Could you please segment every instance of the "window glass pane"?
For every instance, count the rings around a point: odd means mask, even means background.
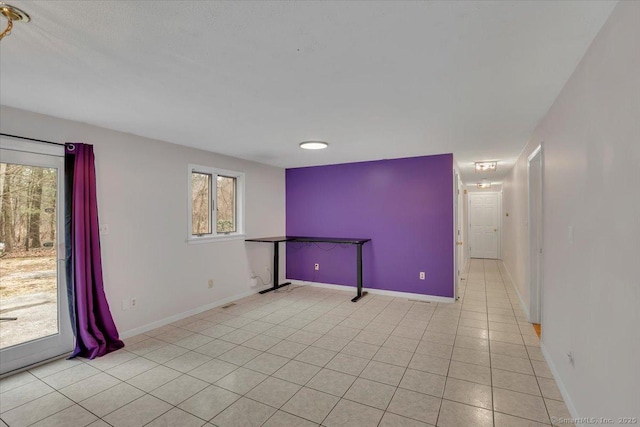
[[[218,176],[217,179],[217,232],[221,233],[236,232],[236,178],[232,177]]]
[[[211,175],[196,172],[192,172],[192,235],[212,234],[211,219]]]

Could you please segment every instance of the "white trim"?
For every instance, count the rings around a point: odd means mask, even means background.
[[[540,239],[538,243],[541,249],[544,247],[543,242],[543,232],[542,228],[543,220],[542,216],[543,212],[543,202],[542,198],[543,194],[543,161],[542,142],[527,158],[527,250],[528,254],[527,267],[527,285],[529,289],[529,303],[528,318],[530,322],[542,324],[542,289],[543,285],[542,280],[543,261],[544,253],[540,255],[540,264],[536,276],[537,282],[535,285],[532,280],[532,266],[533,258],[531,248],[532,241],[531,234],[531,161],[540,155],[540,168],[539,172],[540,178],[540,187],[538,192],[540,208],[538,223],[539,227],[538,232]]]
[[[189,244],[198,244],[232,240],[244,239],[246,237],[245,230],[245,201],[246,197],[245,184],[246,178],[245,173],[214,167],[199,165],[188,163],[187,182],[187,238],[184,240]],[[236,232],[230,233],[217,233],[216,228],[217,216],[215,212],[211,212],[211,223],[212,233],[201,236],[196,236],[192,234],[192,201],[191,174],[194,172],[199,172],[211,175],[212,183],[212,196],[211,207],[213,211],[217,210],[215,184],[217,176],[232,177],[236,179]]]
[[[187,237],[186,242],[189,244],[202,244],[216,242],[236,240],[242,240],[246,239],[246,234],[230,233],[232,234],[223,234],[212,236],[204,236],[200,237],[196,236]]]
[[[65,147],[61,145],[57,145],[26,140],[18,139],[12,139],[16,137],[0,136],[0,149],[24,152],[38,154],[63,157],[65,153]]]
[[[504,261],[501,261],[503,265],[505,271],[512,286],[515,290],[517,295],[520,302],[521,307],[525,313],[527,317],[528,320],[529,318],[529,309],[527,305],[525,303],[519,290],[517,285],[514,281],[513,278]]]
[[[183,319],[226,304],[252,295],[262,290],[257,288],[250,291],[234,296],[222,299],[175,315],[132,329],[119,333],[120,339],[124,339],[147,332],[149,331]]]
[[[363,291],[372,294],[397,297],[424,301],[444,303],[454,303],[456,299],[449,297],[445,297],[430,295],[403,292],[377,289],[363,288]],[[350,286],[304,281],[292,279],[286,279],[293,284],[299,286],[308,286],[332,289],[344,291],[355,292],[356,288],[354,286]]]
[[[570,414],[572,419],[580,419],[579,415],[567,390],[549,353],[546,347],[541,340],[540,345],[541,351],[554,378],[565,403]],[[576,423],[576,425],[584,425],[586,424],[580,423]]]

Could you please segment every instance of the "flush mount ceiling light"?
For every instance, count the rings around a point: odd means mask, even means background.
[[[324,149],[328,147],[328,143],[323,141],[306,141],[299,144],[299,147],[303,149],[312,150],[317,150]]]
[[[491,187],[491,182],[485,179],[481,182],[477,184],[477,188],[482,189],[492,188]]]
[[[8,22],[7,26],[0,34],[0,41],[6,36],[10,35],[13,27],[13,22],[30,22],[30,17],[27,13],[16,7],[0,2],[0,13],[6,18]]]
[[[487,161],[485,162],[475,162],[475,170],[476,172],[480,172],[491,171],[491,172],[496,171],[497,167],[497,162],[495,161]]]

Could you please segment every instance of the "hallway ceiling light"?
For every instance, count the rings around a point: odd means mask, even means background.
[[[323,141],[306,141],[299,144],[300,148],[310,150],[317,150],[324,149],[328,147],[328,143]]]
[[[486,189],[491,188],[492,183],[486,179],[481,182],[477,184],[477,188],[482,189]]]
[[[484,162],[475,162],[475,171],[478,172],[484,172],[489,171],[493,172],[496,171],[497,167],[497,162],[495,161],[486,161]]]

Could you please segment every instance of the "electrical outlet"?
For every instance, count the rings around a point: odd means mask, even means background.
[[[103,224],[99,226],[99,234],[102,235],[108,235],[109,233],[109,225],[107,224]]]
[[[420,272],[419,275],[419,279],[421,280],[425,280],[426,275],[425,272]]]
[[[209,279],[208,282],[208,288],[211,288],[209,289],[213,288],[214,281],[212,280],[214,279]]]
[[[137,304],[137,299],[138,298],[134,297],[132,298],[131,299],[131,309],[136,308]]]
[[[319,263],[315,263],[314,265],[314,269],[315,271],[319,271]]]

